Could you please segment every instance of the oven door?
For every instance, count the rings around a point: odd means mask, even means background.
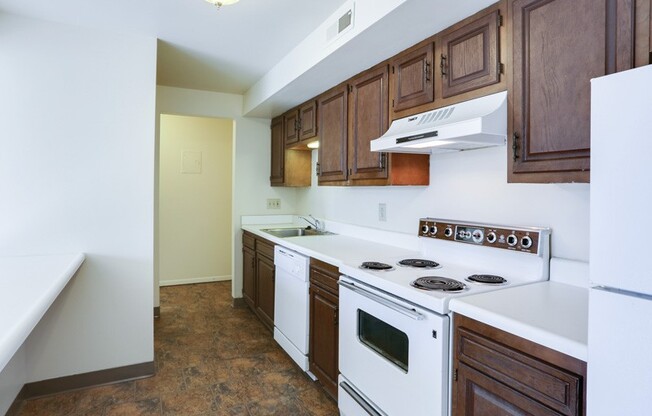
[[[341,276],[340,283],[339,361],[340,372],[355,390],[361,392],[361,396],[371,401],[370,406],[380,410],[386,415],[440,416],[447,415],[449,318],[416,306],[404,300],[373,288],[349,277]]]

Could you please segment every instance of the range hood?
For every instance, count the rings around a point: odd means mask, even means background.
[[[506,144],[507,120],[507,92],[501,92],[393,121],[386,133],[379,138],[371,141],[371,151],[382,152],[409,153],[430,153],[468,150],[502,145]]]

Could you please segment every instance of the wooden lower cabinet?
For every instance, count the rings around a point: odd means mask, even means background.
[[[454,321],[452,416],[495,415],[513,415],[550,416],[554,415],[575,416],[585,415],[586,375],[586,363],[582,361],[458,314],[454,314]]]
[[[337,267],[311,258],[310,275],[310,328],[309,351],[309,369],[316,376],[318,381],[330,396],[337,400],[338,356],[338,332],[339,328],[338,321],[338,287],[337,283],[339,275]]]
[[[273,259],[257,253],[256,270],[257,283],[256,288],[257,297],[256,312],[265,325],[272,331],[274,327],[274,302],[275,280],[275,268]]]
[[[247,304],[269,330],[273,332],[274,324],[274,297],[275,285],[274,248],[273,243],[245,231],[243,233],[243,298]]]

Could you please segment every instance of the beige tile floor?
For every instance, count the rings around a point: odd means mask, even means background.
[[[150,378],[54,395],[25,401],[19,412],[19,416],[71,416],[94,415],[102,416],[161,415],[206,416],[231,415],[256,416],[263,415],[337,416],[337,405],[313,382],[300,371],[274,341],[270,332],[263,326],[249,309],[235,309],[231,307],[230,282],[161,287],[161,318],[155,321],[155,349],[156,375]]]

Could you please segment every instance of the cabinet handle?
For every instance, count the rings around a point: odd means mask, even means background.
[[[443,54],[441,54],[440,60],[440,64],[441,76],[443,77],[447,76],[447,73],[445,69],[446,67],[446,63],[447,57]]]
[[[386,162],[387,154],[385,153],[381,153],[380,158],[380,166],[379,166],[381,170],[384,170],[386,166]]]
[[[518,153],[518,146],[517,142],[519,138],[519,134],[516,132],[514,132],[513,135],[513,141],[512,145],[513,155],[513,161],[515,161],[519,158]]]
[[[431,80],[431,74],[430,76],[431,68],[431,64],[430,62],[426,60],[424,63],[424,67],[425,77],[426,82],[430,82]]]

